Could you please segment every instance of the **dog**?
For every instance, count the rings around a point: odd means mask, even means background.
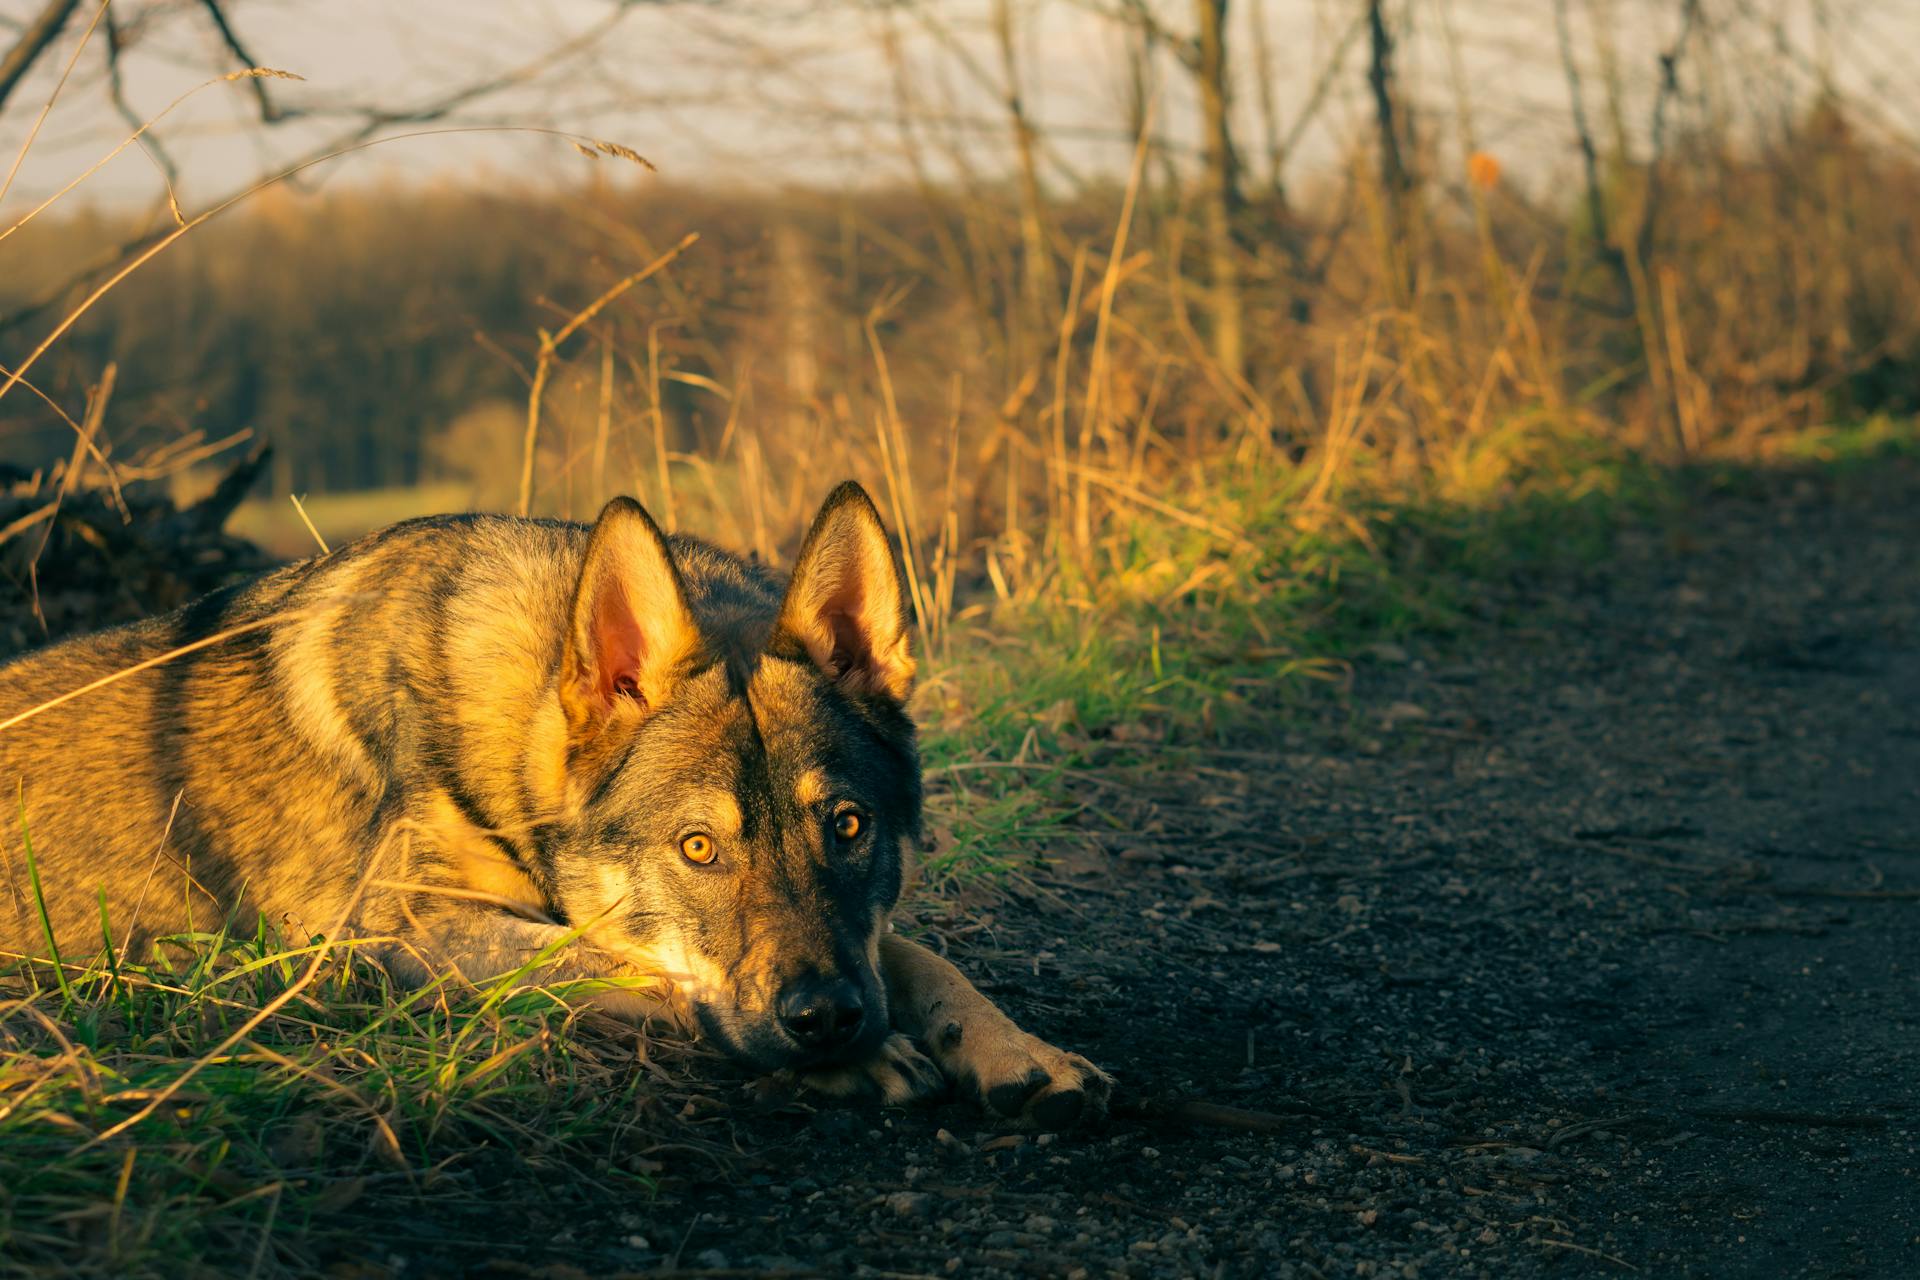
[[[594,984],[601,1004],[640,1017],[665,1011],[755,1071],[792,1071],[815,1090],[902,1103],[957,1087],[994,1111],[1044,1129],[1066,1129],[1103,1112],[1111,1081],[1092,1063],[1024,1032],[938,954],[891,931],[888,921],[922,832],[922,779],[908,703],[915,676],[905,593],[888,533],[866,492],[850,481],[831,493],[806,535],[788,581],[697,538],[664,534],[637,502],[617,497],[592,524],[465,514],[410,520],[152,619],[63,643],[0,666],[0,772],[21,819],[0,843],[0,948],[31,956],[143,947],[182,931],[271,924],[283,938],[395,938],[388,957],[414,981],[448,967],[475,981],[538,968],[540,979]]]

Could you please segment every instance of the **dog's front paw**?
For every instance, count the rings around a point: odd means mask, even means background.
[[[800,1073],[802,1087],[833,1097],[875,1099],[887,1105],[904,1105],[941,1096],[946,1090],[946,1080],[939,1067],[904,1034],[891,1033],[871,1058],[848,1066],[826,1068]]]
[[[1064,1051],[1001,1019],[998,1024],[966,1026],[955,1020],[933,1032],[932,1053],[942,1069],[990,1111],[1040,1130],[1063,1132],[1104,1118],[1112,1083],[1108,1074],[1080,1055]]]

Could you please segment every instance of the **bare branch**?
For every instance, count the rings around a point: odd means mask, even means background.
[[[126,98],[121,64],[123,55],[130,43],[127,32],[116,19],[113,7],[109,4],[104,17],[107,40],[106,49],[109,97],[117,112],[140,136],[142,148],[161,172],[170,192],[178,184],[178,169],[157,134]]]
[[[1589,218],[1593,236],[1603,257],[1618,270],[1623,270],[1619,247],[1613,242],[1599,170],[1598,155],[1585,106],[1582,78],[1573,48],[1567,0],[1554,0],[1554,15],[1559,54],[1568,88],[1572,121],[1582,158]]]
[[[1679,92],[1678,65],[1699,14],[1699,0],[1681,0],[1681,24],[1673,44],[1661,52],[1659,59],[1661,79],[1653,110],[1650,128],[1650,153],[1647,164],[1646,193],[1642,206],[1636,238],[1639,255],[1642,261],[1648,259],[1656,224],[1656,215],[1661,194],[1661,175],[1666,139],[1666,114],[1671,100]]]
[[[0,60],[0,108],[4,105],[13,91],[38,59],[55,40],[78,5],[79,0],[49,0],[48,4],[26,28],[19,38]]]
[[[1368,23],[1367,15],[1361,14],[1349,24],[1319,72],[1291,126],[1275,147],[1273,163],[1276,182],[1280,179],[1305,134],[1317,118],[1338,78],[1345,72],[1349,52]]]
[[[201,0],[202,5],[208,13],[228,50],[234,55],[243,69],[262,65],[240,42],[221,6],[220,0]],[[283,113],[271,98],[263,78],[254,78],[249,82],[258,103],[262,121],[270,124],[283,119]]]
[[[269,123],[283,123],[302,118],[347,117],[360,123],[287,163],[285,172],[298,174],[324,158],[369,140],[394,126],[433,123],[483,99],[528,82],[556,64],[595,44],[640,5],[640,0],[615,0],[608,14],[591,27],[522,64],[482,82],[466,86],[410,108],[392,109],[353,107],[330,110],[289,109],[277,106]],[[76,290],[91,288],[171,233],[168,227],[143,230],[38,298],[0,317],[0,335],[10,332],[72,296]],[[165,172],[171,172],[161,153],[155,158]],[[129,28],[121,27],[122,38]]]

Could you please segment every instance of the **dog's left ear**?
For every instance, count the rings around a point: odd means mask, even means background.
[[[820,669],[852,693],[881,695],[903,705],[911,693],[916,667],[910,644],[907,599],[888,536],[872,501],[860,485],[850,480],[837,487],[823,505],[803,543],[774,633],[777,641],[795,641]]]

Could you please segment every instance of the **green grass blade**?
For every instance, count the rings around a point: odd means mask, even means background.
[[[74,998],[57,944],[46,905],[35,853],[30,835],[24,803],[23,785],[17,794],[25,858],[32,890],[43,933],[51,959],[56,979],[66,1006],[71,1007]]]

